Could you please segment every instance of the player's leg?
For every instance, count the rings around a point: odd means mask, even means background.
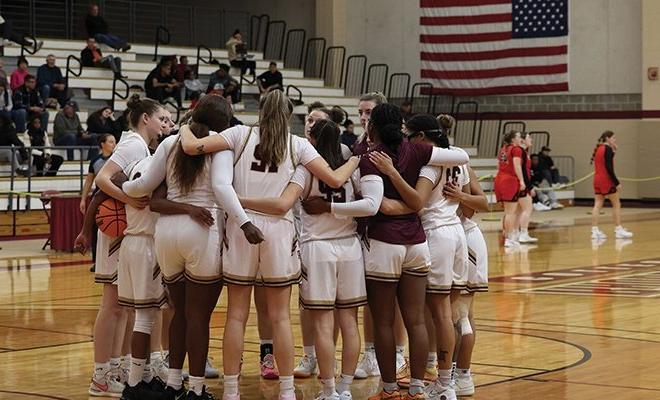
[[[279,373],[275,364],[273,344],[273,337],[272,328],[268,317],[267,310],[268,305],[265,294],[265,287],[259,283],[254,286],[254,298],[257,315],[257,324],[260,341],[260,370],[261,376],[265,379],[278,379]]]
[[[504,221],[505,247],[510,247],[514,246],[517,242],[517,235],[516,235],[518,224],[518,201],[512,202],[506,201],[503,202],[504,206]]]
[[[533,209],[532,199],[530,195],[522,196],[518,201],[520,213],[519,222],[520,229],[519,238],[519,243],[534,243],[538,241],[538,239],[530,236],[528,230],[530,220]]]
[[[300,313],[300,323],[303,345],[303,355],[294,370],[294,376],[297,378],[307,378],[318,373],[317,359],[315,345],[315,336],[316,328],[311,315],[311,312],[301,307],[299,311]]]
[[[244,344],[245,327],[249,315],[251,300],[251,294],[252,286],[248,285],[242,285],[228,284],[227,289],[228,297],[227,316],[223,338],[223,358],[224,380],[224,392],[223,399],[238,399],[238,381]]]
[[[621,224],[621,204],[619,192],[611,193],[608,197],[612,205],[612,213],[615,226],[615,237],[618,239],[624,239],[633,237],[633,234],[625,229]]]
[[[603,207],[605,197],[600,194],[594,194],[594,205],[592,211],[592,230],[591,239],[603,239],[607,236],[598,228],[599,223],[599,219],[600,213]]]
[[[282,287],[266,287],[266,295],[268,302],[268,314],[273,330],[275,357],[278,363],[278,367],[280,374],[280,399],[291,399],[295,398],[293,383],[294,345],[290,317],[290,307],[291,285]]]

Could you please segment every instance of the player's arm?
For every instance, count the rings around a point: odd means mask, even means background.
[[[443,189],[443,193],[446,197],[460,202],[459,208],[460,207],[464,215],[470,218],[474,215],[475,211],[482,212],[488,211],[488,201],[479,183],[476,175],[472,168],[468,167],[470,182],[459,189],[459,187],[452,183],[448,183]]]
[[[362,195],[362,199],[344,203],[330,203],[319,197],[310,198],[302,202],[303,209],[309,214],[315,214],[330,213],[337,215],[359,217],[366,217],[376,215],[378,211],[383,198],[384,188],[382,178],[378,175],[369,174],[362,177],[360,183]]]
[[[215,221],[210,211],[205,208],[183,203],[172,201],[167,199],[167,187],[164,181],[153,193],[149,204],[151,211],[166,215],[177,215],[188,214],[194,220],[204,226],[211,227]]]
[[[521,191],[525,190],[526,186],[524,175],[522,169],[522,158],[519,156],[514,156],[513,159],[514,170],[515,174],[519,181],[519,187],[520,191]]]
[[[345,164],[335,170],[330,167],[326,160],[319,156],[304,165],[312,174],[327,185],[335,189],[342,187],[344,183],[346,183],[359,164],[359,158],[355,156],[350,157]]]
[[[614,169],[614,165],[613,160],[614,156],[614,152],[610,146],[605,146],[605,152],[604,156],[605,162],[605,167],[608,174],[614,185],[618,187],[620,184],[620,182],[616,176]]]
[[[125,194],[133,198],[137,198],[150,195],[166,178],[167,160],[169,153],[167,148],[172,148],[166,145],[172,143],[168,141],[168,143],[162,143],[157,149],[143,174],[136,174],[132,180],[122,185],[122,189]],[[176,151],[175,147],[172,151]]]
[[[303,192],[303,188],[297,183],[290,182],[279,197],[275,198],[239,198],[241,204],[244,208],[271,215],[283,216],[292,208]]]
[[[231,148],[229,142],[221,135],[211,135],[201,138],[196,138],[188,125],[184,125],[179,129],[179,134],[181,138],[181,144],[185,153],[189,155],[197,155],[211,153],[224,150],[230,150]]]
[[[460,149],[456,148],[452,148],[446,149],[437,147],[433,147],[432,151],[431,156],[427,164],[433,166],[443,166],[447,167],[464,165],[469,162],[469,155],[464,151]]]
[[[101,203],[111,197],[99,189],[93,196],[89,204],[86,209],[82,228],[80,232],[74,240],[74,248],[84,255],[89,247],[91,242],[91,238],[95,224],[95,218],[97,210]]]
[[[113,198],[130,205],[137,209],[142,209],[148,205],[149,201],[148,197],[134,198],[130,197],[126,194],[112,182],[112,178],[117,172],[122,172],[122,168],[118,164],[111,160],[108,160],[99,172],[95,180],[97,187]]]
[[[81,201],[79,206],[81,213],[85,214],[87,197],[88,197],[91,191],[92,186],[94,182],[94,174],[90,171],[85,178],[84,184],[81,195]]]

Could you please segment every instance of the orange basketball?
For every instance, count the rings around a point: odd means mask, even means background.
[[[125,208],[123,203],[113,198],[109,198],[102,202],[99,206],[96,213],[96,223],[99,229],[105,234],[111,237],[118,237],[122,235],[127,226]]]

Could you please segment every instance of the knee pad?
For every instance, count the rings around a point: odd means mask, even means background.
[[[135,313],[135,320],[134,324],[133,331],[151,335],[152,330],[155,322],[155,314],[158,310],[151,308],[147,309],[137,309]]]

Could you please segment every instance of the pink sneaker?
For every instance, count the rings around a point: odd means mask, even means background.
[[[267,354],[261,362],[260,360],[261,377],[265,379],[273,380],[279,378],[279,372],[275,364],[275,360],[273,354]]]

